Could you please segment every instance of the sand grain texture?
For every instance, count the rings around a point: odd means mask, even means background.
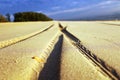
[[[99,67],[94,65],[92,61],[87,58],[82,52],[78,50],[78,49],[75,45],[71,44],[75,42],[79,43],[80,42],[86,48],[92,52],[96,57],[102,60],[108,65],[114,69],[117,73],[119,77],[120,75],[120,63],[119,65],[120,59],[120,25],[119,27],[120,22],[118,21],[112,22],[114,21],[93,21],[89,22],[85,21],[69,21],[71,22],[66,21],[62,21],[60,22],[63,26],[64,28],[67,24],[67,31],[68,31],[65,35],[64,33],[60,31],[59,26],[57,21],[52,21],[48,22],[34,22],[12,23],[0,23],[0,42],[27,35],[33,33],[37,31],[46,29],[48,27],[53,24],[55,25],[49,29],[46,30],[41,33],[29,38],[25,40],[0,49],[0,80],[110,80],[110,78],[102,73]],[[72,34],[74,35],[72,35],[68,34],[68,32]],[[7,44],[6,41],[5,44]]]

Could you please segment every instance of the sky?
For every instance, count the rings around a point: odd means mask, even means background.
[[[116,13],[120,13],[120,0],[0,0],[0,14],[3,14],[4,15],[8,13],[13,14],[19,12],[33,11],[36,12],[43,13],[52,18],[55,19],[59,20],[60,19],[72,19],[84,17],[88,17],[102,15]]]

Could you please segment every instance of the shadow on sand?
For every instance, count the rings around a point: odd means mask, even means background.
[[[66,36],[75,42],[80,43],[81,41],[76,37],[65,29],[68,27],[63,27],[59,22],[59,27],[60,31],[64,33]]]
[[[39,76],[38,80],[60,80],[60,71],[61,57],[62,46],[63,40],[63,36],[62,34],[59,38],[58,42],[56,43],[53,50],[50,54],[50,55],[47,60],[46,65],[45,63],[44,67],[40,73]]]

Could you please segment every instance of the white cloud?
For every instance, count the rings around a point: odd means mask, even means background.
[[[74,1],[73,0],[72,4],[75,5],[79,3],[80,2]]]
[[[84,7],[82,8],[77,8],[64,10],[53,12],[47,13],[48,15],[52,15],[64,13],[73,12],[85,10],[90,8],[88,7]]]
[[[44,11],[37,11],[35,12],[41,13]]]
[[[101,8],[112,7],[116,6],[117,3],[119,3],[120,4],[120,0],[108,0],[105,2],[100,3],[97,5]],[[114,5],[113,6],[113,4],[114,4]],[[119,1],[119,2],[118,2],[118,1]]]
[[[65,13],[74,12],[82,11],[90,9],[94,8],[93,9],[96,7],[104,7],[105,5],[109,5],[114,3],[116,1],[108,0],[106,1],[104,1],[100,3],[88,6],[84,7],[76,8],[63,10],[58,11],[54,12],[47,12],[46,14],[50,16],[53,15]]]
[[[61,8],[60,6],[55,6],[50,9],[54,10],[57,10]]]
[[[112,1],[108,1],[110,0],[103,2],[97,4],[97,6],[102,6],[106,5],[111,4],[114,2]]]

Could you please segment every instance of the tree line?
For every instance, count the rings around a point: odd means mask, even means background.
[[[17,13],[16,13],[12,16],[14,16],[14,20],[12,21],[16,22],[20,22],[33,21],[49,21],[54,20],[48,17],[44,14],[43,13],[31,12],[19,12]],[[6,14],[5,16],[1,15],[0,16],[0,22],[10,22],[11,21],[10,14]]]
[[[8,19],[4,16],[0,14],[0,22],[8,22]]]
[[[52,19],[41,13],[31,12],[21,12],[23,13],[19,12],[21,13],[15,13],[14,16],[15,20],[14,18],[14,22],[18,22],[31,21],[51,21]]]

